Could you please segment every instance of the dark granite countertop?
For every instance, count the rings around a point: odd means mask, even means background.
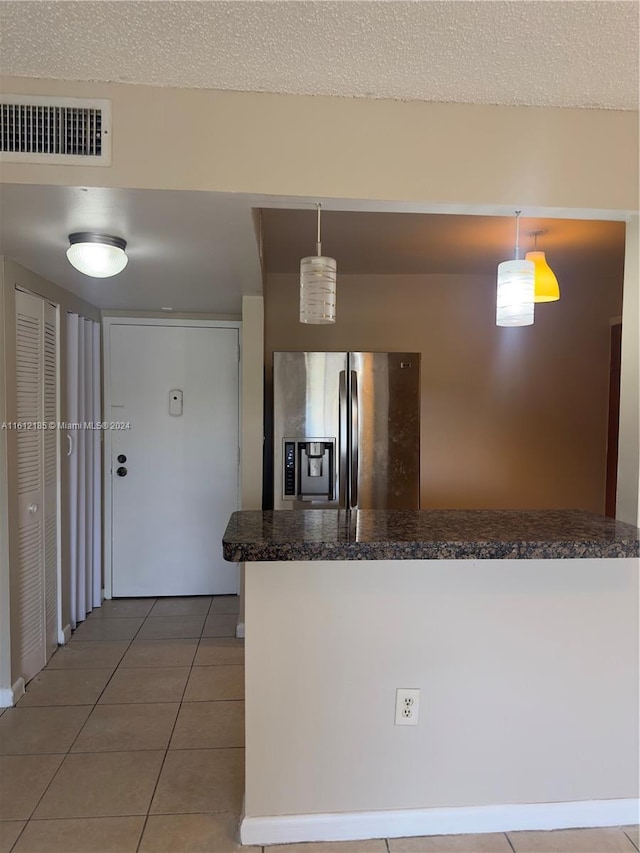
[[[241,511],[233,513],[223,537],[224,558],[233,562],[329,560],[480,559],[530,559],[619,558],[640,556],[640,529],[594,513],[576,510],[543,510],[521,511],[499,510],[317,510]]]

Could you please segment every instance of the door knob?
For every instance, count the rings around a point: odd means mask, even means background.
[[[28,510],[30,514],[35,514],[38,510],[38,505],[35,503],[29,505]]]
[[[125,477],[127,474],[127,468],[123,466],[119,466],[121,467],[118,467],[116,472],[119,477]]]
[[[122,465],[123,464],[127,462],[127,456],[123,454],[119,454],[117,457],[117,462]]]

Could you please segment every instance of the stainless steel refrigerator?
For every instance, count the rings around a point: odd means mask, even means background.
[[[274,352],[273,360],[274,509],[317,508],[337,507],[354,509],[401,508],[419,508],[420,444],[420,353],[336,352]]]

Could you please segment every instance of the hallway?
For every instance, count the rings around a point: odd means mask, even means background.
[[[5,711],[0,718],[0,852],[134,853],[204,849],[221,853],[234,850],[243,793],[244,717],[243,642],[234,638],[238,600],[234,595],[214,598],[138,599],[106,601],[79,626],[68,645],[57,650],[46,669],[32,681],[16,707]]]

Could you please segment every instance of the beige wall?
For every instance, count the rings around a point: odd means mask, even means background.
[[[335,326],[302,326],[298,321],[298,277],[294,275],[268,275],[265,299],[265,360],[270,389],[271,358],[273,350],[376,350],[417,351],[422,353],[421,496],[422,508],[579,508],[604,512],[607,426],[610,318],[621,313],[622,282],[562,278],[562,297],[559,303],[537,306],[534,326],[517,329],[495,327],[495,276],[339,276],[337,318]]]
[[[69,292],[22,267],[6,257],[2,260],[3,272],[3,298],[4,322],[1,328],[4,344],[6,371],[6,421],[16,421],[15,308],[15,288],[18,286],[41,296],[60,306],[59,368],[60,374],[60,420],[67,421],[66,355],[66,325],[64,315],[66,311],[77,313],[96,321],[100,319],[99,310]],[[69,554],[67,501],[68,497],[68,472],[63,464],[62,469],[61,515],[62,582],[62,626],[69,624],[70,589],[70,577],[67,569]],[[6,431],[6,460],[7,478],[6,511],[10,530],[15,531],[17,483],[16,432]],[[17,567],[17,542],[15,536],[9,536],[9,562],[12,567]],[[9,625],[3,621],[0,627],[0,644],[7,639]],[[13,653],[10,685],[21,674],[16,671],[16,659]],[[0,590],[4,589],[8,567],[0,563],[3,573],[0,579]],[[12,603],[13,624],[15,624],[15,604],[17,600],[14,595]],[[11,571],[11,586],[15,581],[15,577]],[[0,492],[0,511],[2,511],[2,496]],[[0,457],[0,473],[4,461]],[[4,448],[0,444],[0,455]]]
[[[553,560],[286,562],[247,564],[246,717],[247,766],[245,816],[286,815],[631,798],[638,797],[638,561],[633,559]],[[395,690],[402,686],[421,690],[419,724],[415,727],[394,726]]]
[[[4,92],[111,98],[113,111],[112,168],[7,164],[2,167],[2,179],[7,182],[209,190],[332,198],[378,199],[464,205],[505,205],[509,207],[583,208],[633,211],[638,209],[638,119],[634,112],[447,104],[174,89],[133,85],[88,83],[4,77]]]

